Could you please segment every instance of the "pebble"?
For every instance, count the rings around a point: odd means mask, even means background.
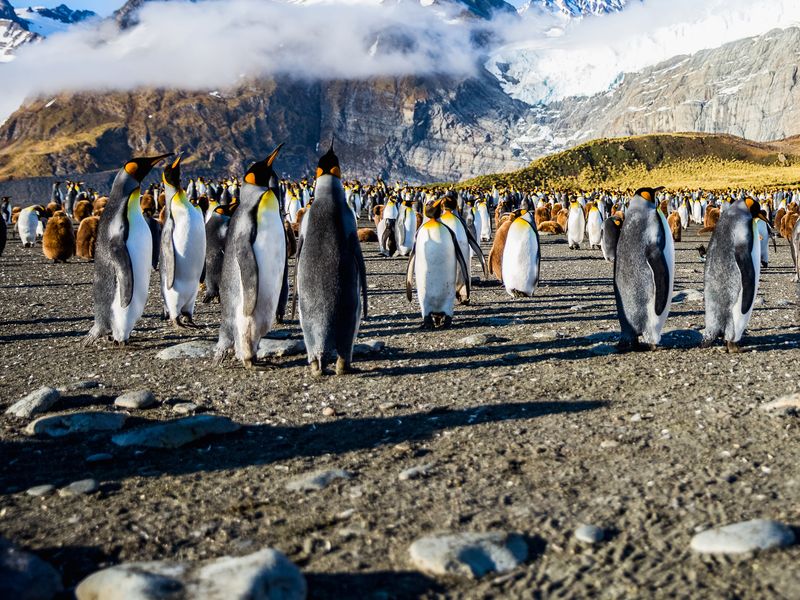
[[[50,409],[60,398],[60,394],[56,389],[49,387],[43,387],[25,396],[6,410],[5,414],[20,418],[29,418],[35,415],[43,413]]]
[[[128,416],[122,413],[102,412],[84,412],[40,417],[27,425],[25,429],[25,434],[55,438],[70,435],[106,431],[116,431],[122,428]]]
[[[499,338],[491,334],[480,333],[461,338],[457,343],[463,347],[480,347],[492,343],[503,341]]]
[[[736,554],[787,546],[792,545],[795,541],[795,534],[789,526],[775,521],[758,519],[733,524],[705,531],[694,536],[691,541],[691,549],[699,553],[718,554]]]
[[[257,352],[257,358],[262,360],[269,357],[287,357],[301,354],[305,352],[305,345],[303,340],[290,340],[292,339],[279,340],[264,338],[259,341]]]
[[[633,422],[639,422],[642,420],[642,416],[640,413],[636,413],[630,417],[630,421]]]
[[[352,478],[352,474],[346,471],[339,469],[329,469],[331,470],[316,471],[302,475],[287,482],[285,486],[286,490],[300,492],[317,491],[323,489],[338,479],[348,480]]]
[[[574,305],[569,308],[569,311],[576,312],[581,312],[587,309],[586,308],[586,307],[582,305]]]
[[[378,409],[382,412],[386,412],[397,408],[398,407],[397,403],[393,402],[384,402],[378,406]]]
[[[163,360],[170,360],[190,358],[208,358],[214,356],[215,347],[215,343],[211,341],[201,340],[193,340],[163,349],[156,354],[156,358]]]
[[[88,380],[82,381],[69,383],[59,387],[56,389],[61,393],[79,391],[91,389],[95,389],[100,387],[100,382],[95,380]]]
[[[364,356],[381,352],[385,347],[385,342],[375,339],[355,344],[353,348],[353,356]]]
[[[97,453],[99,454],[94,454],[86,457],[85,461],[89,463],[102,462],[109,461],[113,459],[113,455],[106,453]]]
[[[794,413],[800,412],[800,393],[796,393],[790,395],[784,396],[770,402],[761,405],[760,409],[766,412],[785,416]]]
[[[60,574],[53,566],[36,556],[22,550],[7,540],[0,538],[0,591],[3,598],[13,598],[19,600],[51,599],[63,592],[63,586]]]
[[[99,486],[97,481],[93,479],[84,479],[71,483],[65,487],[58,490],[59,497],[71,497],[80,495],[91,494],[98,490]]]
[[[557,331],[552,330],[547,331],[542,331],[534,332],[531,336],[531,338],[537,341],[544,342],[556,341],[560,337]]]
[[[787,307],[792,305],[793,303],[790,301],[786,299],[779,299],[774,302],[775,306],[780,307]]]
[[[118,446],[141,446],[155,448],[176,448],[210,435],[228,434],[238,430],[241,426],[226,417],[211,415],[196,415],[144,427],[118,434],[112,437],[112,442]]]
[[[753,305],[757,307],[764,306],[766,302],[765,301],[763,297],[759,296],[754,300]]]
[[[491,572],[503,573],[514,569],[527,559],[528,551],[526,542],[520,535],[501,532],[489,532],[487,533],[463,533],[423,537],[412,543],[409,549],[412,564],[421,571],[436,575],[456,575],[473,578],[479,578]]]
[[[406,469],[400,472],[398,478],[402,481],[417,479],[423,477],[427,477],[431,472],[433,467],[433,463],[428,463],[417,466]]]
[[[172,406],[172,411],[177,414],[183,415],[187,415],[192,414],[197,411],[199,407],[197,404],[189,402],[185,402],[181,403],[178,403]]]
[[[325,407],[322,411],[323,416],[332,417],[332,416],[336,416],[337,412],[336,411],[333,407],[327,406],[329,407]]]
[[[619,446],[618,442],[614,440],[605,440],[600,443],[600,448],[602,449],[606,449],[615,448]]]
[[[128,392],[116,398],[114,402],[115,407],[138,410],[149,408],[156,404],[156,397],[150,390],[137,390],[135,391]]]
[[[579,541],[590,544],[594,544],[598,543],[604,539],[605,533],[603,529],[595,525],[589,524],[585,524],[580,526],[575,530],[574,535]]]
[[[301,600],[307,597],[307,584],[300,570],[282,553],[269,547],[258,552],[240,557],[223,557],[197,565],[162,561],[128,563],[108,568],[94,573],[80,582],[75,591],[77,600],[170,600],[179,597],[188,600],[215,599],[238,600]]]
[[[39,497],[43,496],[48,495],[54,492],[56,486],[49,484],[44,484],[42,485],[36,486],[29,488],[26,492],[29,496]]]
[[[685,289],[678,292],[674,295],[672,299],[672,303],[679,304],[686,302],[703,302],[704,298],[703,293],[698,290],[694,289]]]

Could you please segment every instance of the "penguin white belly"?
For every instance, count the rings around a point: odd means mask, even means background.
[[[569,211],[568,222],[567,236],[569,245],[579,245],[582,243],[585,233],[585,220],[582,209],[574,208]]]
[[[484,236],[483,233],[483,218],[480,212],[477,208],[473,208],[473,221],[477,240],[482,241]],[[473,256],[473,254],[470,255]]]
[[[744,290],[740,282],[740,287],[736,302],[731,309],[731,319],[729,322],[732,326],[733,331],[725,331],[726,339],[738,343],[741,339],[751,317],[757,296],[759,287],[761,263],[761,248],[758,242],[758,224],[754,222],[752,226],[753,230],[754,241],[751,253],[755,276],[753,295],[754,300],[749,309],[745,314],[742,310],[742,306]],[[747,244],[747,240],[737,231],[734,235],[734,247],[741,245]],[[741,274],[739,280],[741,283]]]
[[[688,208],[684,205],[681,205],[678,210],[679,215],[683,228],[684,229],[688,228],[689,222]]]
[[[36,238],[42,238],[44,233],[44,225],[42,221],[41,220],[37,220],[35,234]]]
[[[591,210],[589,216],[587,223],[587,227],[590,246],[594,247],[596,246],[600,246],[602,234],[602,217],[598,210]]]
[[[295,199],[290,201],[288,209],[289,221],[293,224],[296,220],[297,214],[300,209],[300,205],[299,200]]]
[[[376,231],[379,243],[379,251],[385,251],[386,249],[383,244],[384,232],[386,231],[387,225],[386,221],[387,220],[383,219],[377,224]]]
[[[259,226],[253,248],[258,268],[258,294],[255,314],[258,340],[273,326],[276,315],[276,311],[282,285],[286,250],[285,245],[284,231],[276,212],[273,219],[269,214],[259,217]]]
[[[461,221],[454,215],[450,212],[445,212],[440,219],[442,223],[454,232],[460,250],[466,262],[467,257],[472,256],[466,231]],[[465,283],[460,275],[460,270],[457,279],[459,286]],[[467,263],[467,269],[471,274],[471,266],[472,262],[471,259]]]
[[[514,221],[508,231],[502,258],[502,270],[503,282],[508,294],[514,296],[514,292],[520,292],[527,296],[532,296],[538,284],[539,272],[539,247],[537,239],[532,227],[524,216]]]
[[[760,249],[760,262],[768,265],[769,257],[769,239],[767,226],[766,222],[761,219],[756,220],[757,228],[757,240],[759,241]]]
[[[23,209],[19,214],[17,225],[18,232],[21,240],[24,245],[34,245],[36,241],[36,236],[37,226],[39,222],[36,213],[31,210]]]
[[[173,287],[165,290],[165,299],[171,315],[179,316],[184,311],[192,316],[205,259],[206,241],[204,224],[201,212],[190,205],[184,205],[180,203],[173,203],[172,214],[174,220],[173,239],[175,262],[175,274]]]
[[[118,285],[112,307],[112,333],[115,341],[126,341],[129,337],[134,325],[142,316],[147,301],[152,263],[152,236],[149,228],[140,211],[129,210],[128,214],[129,224],[128,238],[126,242],[126,247],[130,258],[133,281],[133,291],[130,304],[126,307],[121,306],[120,290]]]
[[[455,249],[450,234],[441,226],[437,227],[425,226],[418,235],[417,244],[417,251],[415,257],[415,275],[419,302],[423,318],[433,313],[443,313],[449,316],[453,315],[455,296],[456,273],[457,269]]]
[[[399,253],[403,256],[408,256],[411,252],[413,246],[416,233],[416,213],[411,209],[407,209],[405,212],[405,217],[403,221],[400,225],[401,231],[404,235],[404,243],[400,244],[398,239],[398,245]]]
[[[385,205],[382,215],[383,220],[391,219],[398,219],[398,209],[396,203],[390,202]]]
[[[480,237],[480,241],[490,241],[491,237],[490,217],[485,203],[479,204],[478,213],[480,216],[481,230]]]
[[[660,340],[663,329],[670,311],[673,293],[674,279],[674,244],[667,220],[659,210],[657,213],[659,218],[660,226],[663,230],[665,239],[664,256],[666,262],[669,275],[669,279],[666,304],[662,312],[657,315],[654,302],[648,305],[648,325],[642,335],[645,343],[652,344],[658,344]],[[654,298],[656,293],[655,279],[653,276],[653,286]]]

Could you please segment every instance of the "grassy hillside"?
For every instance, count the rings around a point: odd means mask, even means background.
[[[679,134],[662,134],[591,141],[566,151],[536,160],[530,166],[515,172],[483,176],[467,181],[461,185],[489,188],[494,185],[527,188],[543,186],[550,188],[588,189],[598,187],[623,189],[662,185],[672,189],[701,187],[710,191],[734,187],[765,187],[800,184],[800,137],[773,143],[758,143],[728,135],[684,133]]]

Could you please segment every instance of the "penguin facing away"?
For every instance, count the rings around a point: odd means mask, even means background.
[[[231,218],[225,245],[220,291],[222,315],[215,358],[218,365],[232,349],[236,357],[247,369],[256,366],[257,347],[260,340],[273,326],[283,283],[286,255],[286,241],[279,199],[280,193],[272,165],[282,145],[280,145],[264,160],[253,164],[246,173],[240,195],[239,206]]]
[[[161,156],[131,159],[116,175],[108,201],[99,221],[95,251],[94,286],[94,324],[83,343],[88,344],[109,333],[117,344],[126,344],[134,326],[143,313],[148,296],[153,247],[152,236],[142,213],[140,203],[141,183],[154,166],[172,154],[166,154]]]
[[[478,242],[470,229],[458,213],[457,204],[457,198],[451,195],[447,195],[442,200],[442,209],[439,221],[446,226],[454,233],[463,257],[468,260],[466,275],[467,279],[471,278],[471,257],[477,257],[480,263],[484,278],[488,280],[489,276],[489,269],[488,262],[482,251]],[[466,280],[463,273],[459,269],[456,281],[457,297],[460,304],[469,304],[469,295],[467,291]]]
[[[176,328],[194,327],[193,314],[201,276],[205,261],[206,247],[205,224],[201,209],[192,205],[181,187],[180,176],[180,155],[172,163],[165,168],[162,177],[165,189],[166,203],[165,208],[166,214],[160,242],[160,275],[165,314]]]
[[[211,213],[205,225],[206,244],[205,273],[204,281],[206,289],[202,302],[209,303],[215,299],[219,299],[219,289],[223,268],[225,244],[230,221],[231,207],[235,207],[236,203],[228,206],[218,206]]]
[[[609,262],[614,262],[618,240],[622,224],[622,218],[618,216],[613,216],[606,219],[603,223],[603,227],[601,241],[601,248],[605,260]]]
[[[357,233],[356,222],[347,201],[342,183],[339,163],[332,146],[321,158],[317,166],[313,209],[306,216],[307,228],[298,242],[295,293],[311,372],[316,376],[323,375],[327,356],[334,352],[337,356],[336,375],[351,372],[353,347],[362,317],[367,315],[367,290],[366,269]]]
[[[758,289],[761,265],[761,244],[758,238],[758,216],[760,208],[759,203],[751,198],[736,200],[721,215],[708,246],[706,258],[704,281],[705,313],[705,329],[702,346],[710,347],[718,337],[723,337],[728,351],[736,353],[740,351],[739,343],[750,319]]]
[[[638,337],[643,336],[644,343],[652,350],[659,343],[663,327],[670,310],[674,278],[674,244],[665,216],[657,209],[656,194],[660,188],[641,188],[634,195],[625,214],[618,240],[614,264],[614,287],[617,309],[622,332],[618,347],[622,351],[642,348]]]

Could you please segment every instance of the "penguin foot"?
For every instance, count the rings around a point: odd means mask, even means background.
[[[192,315],[183,314],[176,319],[181,322],[185,328],[196,329],[203,329],[204,327],[203,325],[199,325],[194,322]]]
[[[728,353],[737,354],[743,351],[740,345],[736,342],[728,341],[726,344],[726,348]]]
[[[524,298],[528,297],[528,295],[518,290],[512,290],[512,296],[515,298]]]
[[[175,318],[171,320],[172,327],[177,330],[181,330],[188,329],[188,328],[182,321],[180,317]]]
[[[424,318],[423,323],[420,328],[420,329],[425,330],[432,330],[435,328],[432,316],[429,315]]]
[[[262,371],[267,370],[273,367],[273,364],[269,361],[265,359],[249,358],[251,359],[242,359],[243,365],[247,370]]]
[[[338,376],[360,372],[358,371],[360,370],[354,367],[343,358],[339,357],[336,363],[336,375]]]
[[[122,349],[128,346],[130,341],[126,340],[114,340],[114,346],[118,348]]]
[[[715,343],[715,339],[711,338],[704,338],[701,343],[700,346],[701,349],[707,349],[711,348],[714,344]]]
[[[321,363],[321,360],[314,359],[309,365],[310,370],[313,377],[317,378],[321,377],[325,374],[323,366]],[[338,362],[337,364],[337,372],[338,370]]]

